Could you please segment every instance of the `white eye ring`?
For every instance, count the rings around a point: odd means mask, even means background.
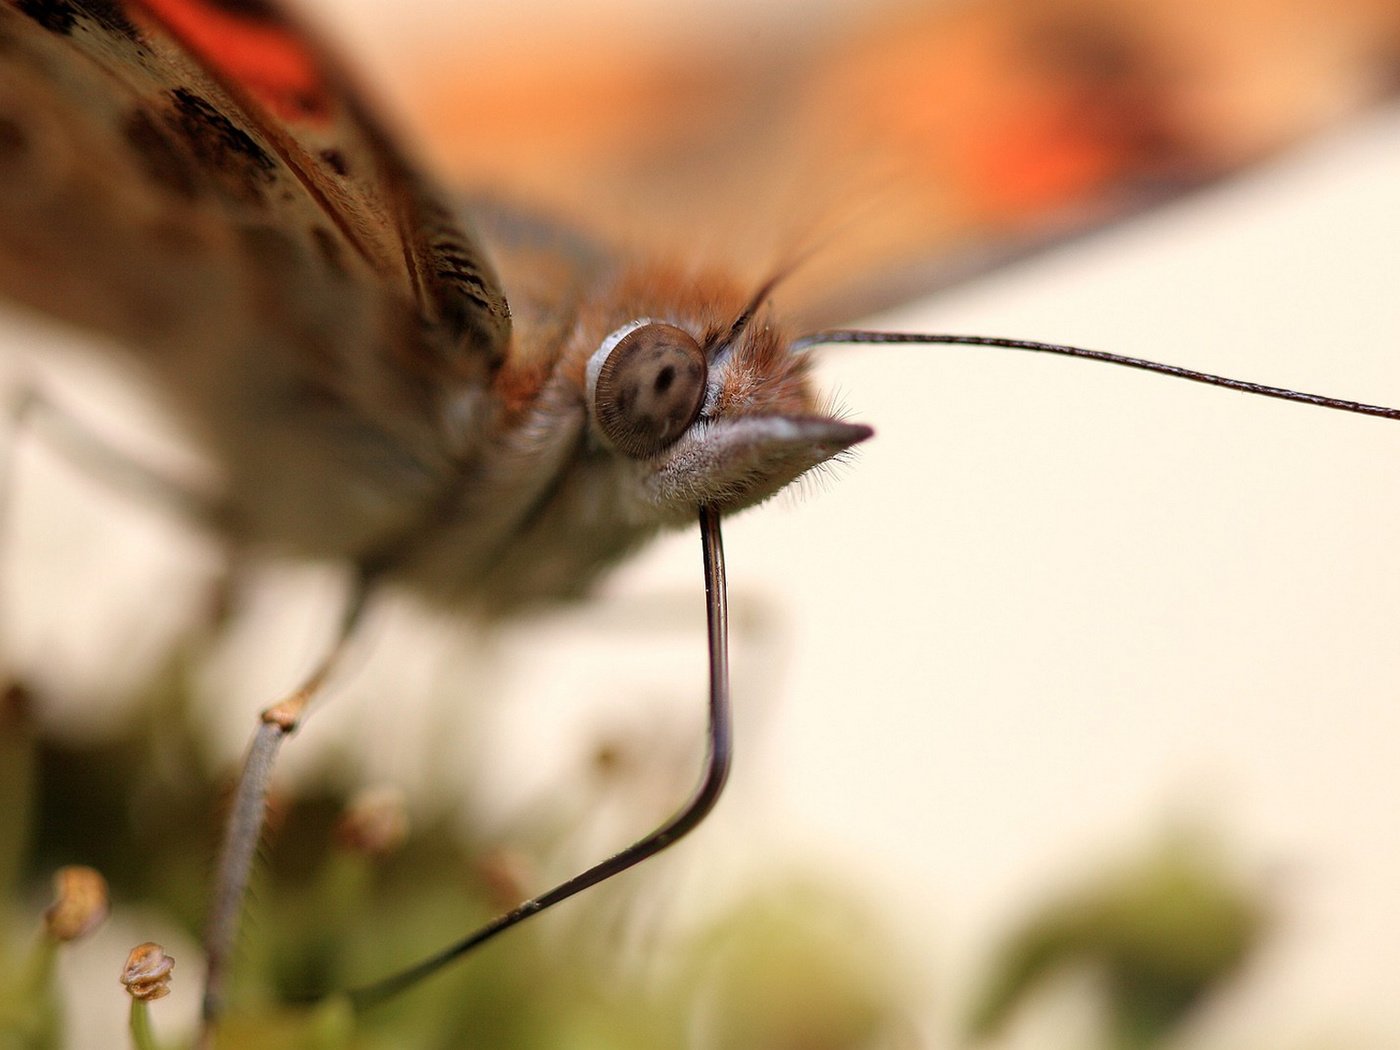
[[[648,324],[662,323],[648,317],[635,319],[617,329],[608,335],[590,357],[586,366],[586,382],[585,391],[587,402],[591,409],[596,399],[598,377],[606,360],[619,343],[634,331]]]
[[[586,371],[586,388],[589,406],[598,432],[613,449],[633,458],[647,458],[673,443],[697,417],[705,397],[707,380],[706,355],[695,337],[677,326],[650,319],[640,319],[622,327],[607,337],[589,360]]]

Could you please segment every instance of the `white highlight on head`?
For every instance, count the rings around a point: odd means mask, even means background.
[[[617,329],[604,338],[598,349],[594,351],[587,362],[585,376],[585,396],[590,417],[594,417],[594,408],[598,379],[604,364],[611,353],[621,341],[633,332],[646,325],[659,322],[652,318],[644,317],[631,321]]]

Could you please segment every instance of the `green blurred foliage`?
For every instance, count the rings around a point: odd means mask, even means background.
[[[1264,934],[1267,918],[1254,893],[1237,882],[1219,856],[1195,839],[1173,837],[1146,857],[1041,910],[1011,936],[1000,952],[971,1020],[970,1032],[980,1040],[997,1034],[1046,980],[1067,967],[1090,967],[1099,979],[1111,1045],[1119,1050],[1146,1050],[1170,1039],[1203,1001],[1222,992],[1240,973]]]
[[[528,924],[398,998],[358,1016],[334,992],[384,976],[480,925],[539,886],[514,885],[489,863],[497,850],[464,834],[453,814],[413,830],[405,842],[384,853],[352,846],[340,829],[346,799],[325,796],[276,800],[238,951],[227,1019],[217,1046],[242,1050],[451,1050],[468,1046],[507,1050],[645,1050],[689,1046],[720,1050],[856,1050],[889,1045],[908,1026],[908,998],[877,920],[852,904],[850,892],[804,877],[770,885],[694,930],[667,937],[657,959],[619,959],[617,915],[589,923],[589,898],[576,902],[570,919]],[[0,949],[0,1050],[60,1050],[53,958],[61,948],[40,940],[44,965],[35,970],[32,938],[40,889],[58,866],[80,860],[106,873],[116,907],[164,915],[198,940],[229,782],[206,773],[189,716],[191,659],[178,653],[148,690],[138,716],[112,737],[95,741],[46,738],[19,704],[6,710],[0,839],[8,848],[11,927]],[[180,964],[174,979],[197,980],[198,962]],[[525,847],[546,857],[559,843],[542,840]],[[624,903],[630,884],[613,890],[606,906]],[[127,1035],[113,1032],[112,1047],[124,1045]],[[162,1002],[145,1006],[158,1019]],[[123,962],[112,959],[113,980]]]
[[[916,1024],[951,1011],[895,942],[887,915],[876,914],[854,890],[805,871],[770,876],[697,926],[656,936],[645,909],[625,907],[646,880],[623,879],[574,903],[551,919],[527,924],[398,998],[358,1016],[338,993],[410,964],[537,891],[536,860],[558,855],[572,821],[540,820],[506,850],[472,834],[452,811],[377,846],[344,832],[347,798],[325,795],[275,800],[234,968],[230,1013],[217,1045],[224,1050],[669,1050],[906,1050],[925,1044]],[[61,1050],[64,1044],[55,960],[65,947],[45,937],[39,913],[51,873],[66,863],[90,864],[106,874],[116,907],[158,915],[198,940],[231,776],[207,773],[190,715],[192,651],[175,653],[124,728],[102,740],[68,740],[41,733],[22,690],[11,690],[0,710],[0,874],[8,907],[0,916],[0,1050]],[[970,1046],[998,1041],[1055,974],[1086,967],[1096,975],[1106,1044],[1114,1050],[1149,1050],[1179,1036],[1198,1008],[1228,990],[1264,938],[1268,919],[1257,894],[1233,875],[1226,858],[1197,839],[1175,836],[1149,854],[1041,907],[1007,939],[977,996],[964,1039]],[[199,962],[190,959],[174,979],[198,980]],[[163,1003],[145,1007],[158,1019]]]

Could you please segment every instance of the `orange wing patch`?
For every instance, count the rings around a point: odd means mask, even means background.
[[[1310,0],[1273,6],[1248,0],[977,0],[951,5],[875,0],[805,17],[798,32],[726,9],[722,27],[686,25],[664,40],[628,38],[626,25],[529,26],[528,40],[433,41],[433,54],[471,48],[471,69],[423,54],[404,64],[411,114],[447,169],[472,183],[494,185],[645,246],[718,261],[759,281],[796,257],[811,257],[779,290],[778,303],[816,324],[833,323],[947,284],[1073,233],[1153,205],[1264,158],[1367,104],[1391,86],[1400,9],[1392,0]]]
[[[161,25],[225,79],[238,85],[276,118],[287,121],[327,122],[331,112],[330,93],[319,55],[314,54],[303,34],[270,9],[242,3],[236,10],[203,0],[141,0],[141,4]]]

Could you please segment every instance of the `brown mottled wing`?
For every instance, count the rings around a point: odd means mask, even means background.
[[[126,342],[225,466],[228,498],[252,535],[336,555],[361,548],[411,516],[440,489],[469,434],[473,412],[510,339],[507,307],[483,253],[346,91],[340,73],[299,29],[270,7],[247,0],[0,0],[0,293]]]

